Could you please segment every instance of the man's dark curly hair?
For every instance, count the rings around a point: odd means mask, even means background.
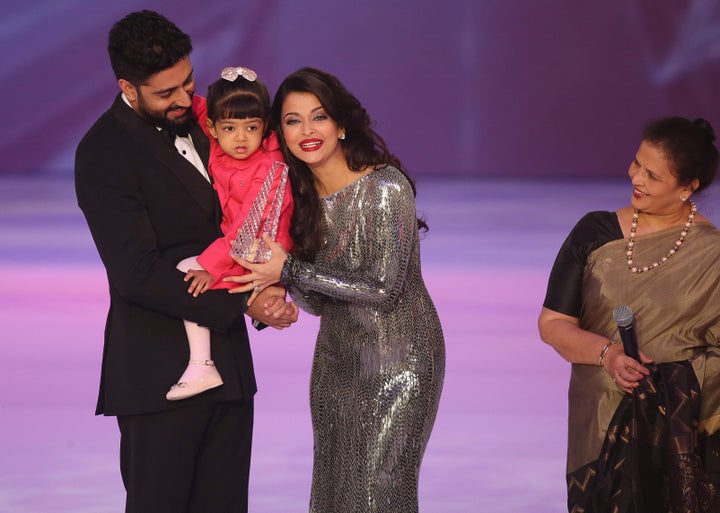
[[[128,15],[116,23],[109,32],[108,41],[108,50],[112,68],[117,79],[124,79],[136,86],[142,84],[151,76],[172,66],[191,53],[192,46],[190,37],[179,29],[176,25],[163,16],[154,11],[142,10]]]

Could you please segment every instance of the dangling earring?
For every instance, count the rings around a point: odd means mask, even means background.
[[[688,198],[684,196],[682,198],[681,196],[681,201],[684,202],[686,202]]]
[[[345,132],[342,132],[339,137],[340,140],[345,140],[346,138]]]

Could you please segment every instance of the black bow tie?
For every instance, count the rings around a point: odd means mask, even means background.
[[[188,129],[177,129],[163,128],[160,130],[160,134],[167,143],[174,147],[175,145],[175,137],[188,137],[189,133]]]

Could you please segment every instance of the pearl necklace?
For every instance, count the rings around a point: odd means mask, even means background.
[[[627,244],[627,265],[631,272],[637,274],[655,269],[661,264],[665,262],[679,250],[687,235],[688,231],[694,220],[697,209],[696,205],[691,199],[690,204],[691,208],[689,216],[680,233],[680,238],[676,240],[673,246],[662,259],[647,266],[640,267],[634,266],[633,255],[633,251],[635,243],[636,231],[639,215],[639,211],[635,209],[632,220],[630,233]]]

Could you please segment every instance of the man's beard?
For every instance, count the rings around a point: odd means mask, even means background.
[[[173,120],[168,117],[168,113],[179,109],[171,107],[164,111],[153,111],[148,108],[143,96],[138,94],[138,114],[152,123],[156,126],[174,132],[186,133],[194,124],[191,108],[188,108],[184,116]]]

